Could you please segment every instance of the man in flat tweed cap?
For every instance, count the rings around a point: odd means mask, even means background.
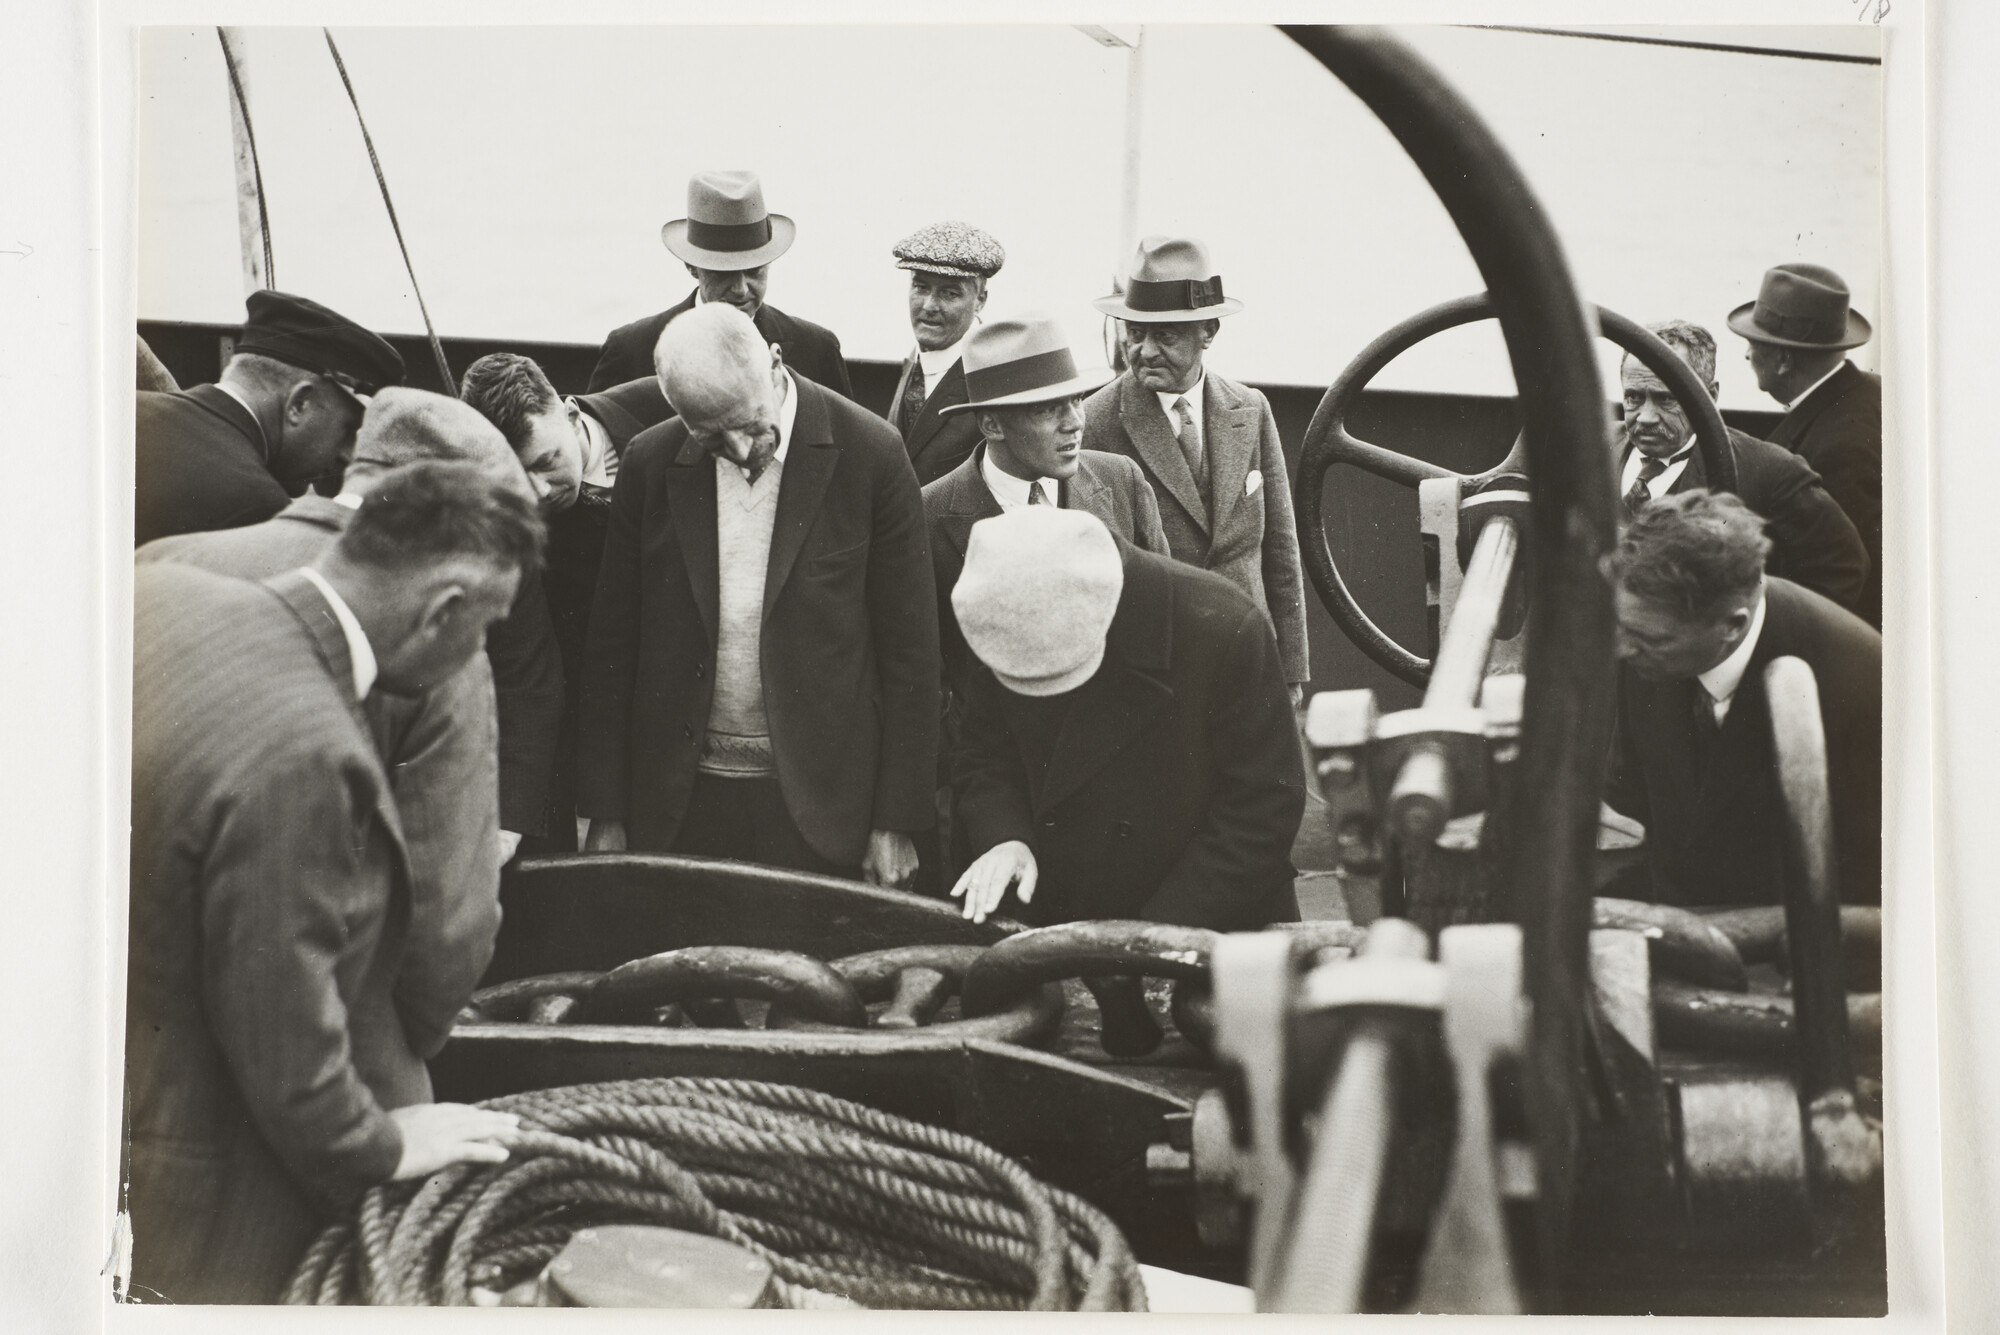
[[[1224,317],[1241,311],[1243,302],[1224,295],[1221,277],[1202,242],[1190,238],[1151,236],[1141,239],[1121,292],[1095,301],[1095,308],[1123,322],[1127,371],[1085,403],[1084,448],[1128,455],[1139,463],[1153,486],[1174,557],[1229,578],[1267,612],[1273,624],[1295,706],[1310,675],[1301,561],[1282,446],[1269,403],[1260,391],[1205,371],[1203,361]]]
[[[1000,911],[1034,924],[1123,917],[1241,931],[1298,918],[1290,853],[1306,803],[1303,767],[1277,644],[1265,614],[1231,581],[1119,540],[1094,516],[1077,510],[1035,505],[974,524],[952,605],[976,665],[952,768],[958,811],[976,858],[952,889],[975,922]]]
[[[830,330],[764,304],[771,264],[789,250],[796,234],[792,218],[768,211],[758,175],[747,171],[698,172],[688,184],[688,216],[662,226],[662,243],[696,281],[697,289],[675,307],[617,328],[607,336],[585,391],[593,395],[655,374],[654,352],[662,332],[670,322],[701,304],[732,305],[751,318],[766,342],[780,346],[787,368],[850,399],[853,391],[838,339]]]
[[[169,535],[253,525],[273,516],[316,481],[337,481],[350,457],[368,396],[380,387],[400,383],[405,369],[400,355],[383,339],[317,302],[286,293],[262,289],[247,298],[245,324],[219,382],[175,392],[138,391],[135,424],[135,546]]]
[[[972,451],[980,438],[977,423],[967,416],[951,421],[946,410],[967,400],[961,354],[988,296],[988,280],[1002,268],[1006,252],[992,236],[966,222],[948,221],[926,226],[900,241],[892,250],[900,268],[910,272],[909,314],[917,345],[903,364],[888,419],[901,432],[920,486],[952,472]]]

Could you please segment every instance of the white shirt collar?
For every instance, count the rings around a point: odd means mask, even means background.
[[[988,488],[1004,512],[1012,512],[1029,504],[1030,488],[1034,481],[1040,482],[1045,502],[1052,506],[1060,506],[1060,488],[1056,480],[1047,478],[1031,480],[1018,478],[999,468],[992,459],[990,450],[981,448],[981,474]]]
[[[1173,403],[1182,397],[1187,400],[1191,417],[1198,424],[1204,422],[1205,369],[1194,385],[1185,391],[1156,392],[1171,428],[1178,439],[1181,428],[1179,419],[1173,408]]]
[[[574,411],[582,434],[582,459],[581,482],[599,486],[610,486],[614,480],[606,467],[611,454],[609,437],[603,425],[590,414],[579,407],[574,396],[565,400],[566,408]]]
[[[309,566],[301,568],[301,572],[325,597],[346,640],[349,651],[356,700],[364,700],[370,692],[378,674],[378,664],[371,646],[357,618],[342,598],[318,571]]]
[[[1673,455],[1666,459],[1664,469],[1648,483],[1648,493],[1651,498],[1658,499],[1668,494],[1687,467],[1697,443],[1697,437],[1691,432],[1687,442]],[[1628,450],[1626,462],[1621,476],[1620,495],[1628,494],[1637,480],[1646,458],[1635,446]]]
[[[363,503],[363,496],[359,493],[343,491],[332,498],[333,502],[353,511],[358,511]]]
[[[1788,411],[1796,407],[1841,370],[1847,363],[1844,358],[1840,363],[1793,399],[1786,406]]]
[[[926,394],[934,392],[941,378],[960,359],[966,338],[962,337],[959,341],[946,348],[933,351],[918,348],[917,355],[923,374]]]
[[[1717,724],[1724,721],[1748,668],[1749,661],[1757,645],[1766,616],[1767,600],[1761,588],[1750,626],[1742,640],[1729,656],[1710,669],[1697,675],[1701,685],[1713,701]]]

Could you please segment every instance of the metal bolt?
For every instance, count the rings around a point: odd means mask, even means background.
[[[552,1263],[551,1270],[557,1274],[568,1273],[573,1267],[573,1263],[566,1259],[558,1259]]]
[[[587,1228],[578,1231],[573,1236],[573,1240],[582,1241],[594,1241],[597,1235],[594,1229]]]

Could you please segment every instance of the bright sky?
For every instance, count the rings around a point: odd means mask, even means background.
[[[752,28],[336,29],[441,333],[596,343],[611,327],[679,301],[691,284],[657,239],[661,222],[683,216],[687,175],[703,168],[758,169],[771,207],[797,219],[798,243],[773,269],[770,302],[835,329],[851,357],[897,359],[910,343],[893,242],[925,222],[964,217],[997,235],[1009,252],[987,311],[1051,310],[1067,322],[1084,358],[1101,360],[1100,323],[1087,301],[1107,291],[1118,245],[1127,56],[1070,28]],[[1865,315],[1878,312],[1880,77],[1876,67],[1469,29],[1419,28],[1404,33],[1495,126],[1556,221],[1585,297],[1640,320],[1690,317],[1718,334],[1725,405],[1767,408],[1722,321],[1774,262],[1812,259],[1843,273]],[[1139,230],[1188,232],[1209,242],[1230,295],[1245,300],[1210,354],[1219,372],[1257,382],[1324,384],[1376,333],[1429,304],[1478,289],[1476,272],[1441,207],[1392,139],[1334,79],[1272,28],[1147,27]],[[282,286],[389,332],[422,328],[349,106],[318,29],[252,29],[247,72]],[[144,318],[234,321],[243,309],[225,76],[214,29],[158,29],[142,38],[138,310]],[[1392,367],[1378,385],[1480,393],[1511,392],[1496,327],[1451,334]],[[1723,42],[1852,43],[1851,31],[1699,29],[1677,34]]]

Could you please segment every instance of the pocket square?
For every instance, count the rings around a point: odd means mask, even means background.
[[[1263,481],[1261,470],[1253,469],[1248,472],[1245,481],[1245,491],[1246,497],[1254,494],[1261,488]]]

